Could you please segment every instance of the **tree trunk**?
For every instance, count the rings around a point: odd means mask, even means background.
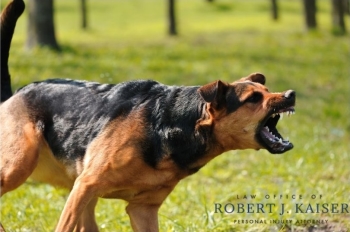
[[[344,7],[343,0],[331,0],[332,4],[332,21],[333,29],[334,33],[345,34],[346,32],[345,22],[344,17]]]
[[[53,0],[28,0],[28,17],[29,15],[28,22],[28,35],[26,43],[26,48],[31,49],[36,46],[47,46],[51,48],[57,50],[61,50],[58,44],[55,36],[54,21]]]
[[[87,24],[87,9],[86,0],[80,0],[81,2],[81,25],[82,29],[87,29],[88,25]]]
[[[344,10],[346,14],[350,15],[350,0],[346,0],[342,1],[344,2]]]
[[[168,0],[168,34],[171,35],[177,35],[176,19],[175,14],[175,0]]]
[[[304,9],[305,15],[305,20],[307,29],[313,29],[317,27],[316,14],[316,0],[303,0]]]
[[[277,0],[271,0],[271,5],[272,15],[272,19],[276,21],[278,20],[278,15],[279,17],[278,12],[278,7]]]

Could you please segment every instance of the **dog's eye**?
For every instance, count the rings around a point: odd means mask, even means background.
[[[259,102],[262,98],[263,97],[261,93],[257,92],[254,92],[250,97],[246,99],[246,102],[256,103]]]

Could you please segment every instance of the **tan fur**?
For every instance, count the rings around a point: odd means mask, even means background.
[[[42,137],[35,124],[30,120],[30,116],[22,99],[18,97],[13,97],[12,99],[7,101],[1,105],[0,118],[0,138],[1,164],[0,170],[1,172],[1,195],[16,188],[24,182],[36,167],[38,160],[38,156],[42,141]]]
[[[45,140],[43,145],[40,151],[37,167],[29,177],[35,180],[41,182],[48,183],[55,186],[63,187],[69,189],[73,187],[74,182],[75,178],[76,180],[77,174],[75,170],[74,175],[72,171],[68,172],[69,168],[58,161],[54,157],[50,149]]]

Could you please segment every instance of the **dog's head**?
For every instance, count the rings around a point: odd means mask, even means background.
[[[270,93],[265,86],[265,76],[259,73],[254,73],[246,77],[241,79],[230,84],[218,81],[202,86],[198,91],[206,103],[207,120],[201,123],[212,125],[214,134],[217,141],[222,146],[224,150],[241,149],[247,149],[251,148],[256,149],[267,149],[270,153],[277,154],[283,153],[293,148],[293,144],[281,136],[276,127],[278,122],[284,113],[288,115],[294,114],[295,96],[295,92],[291,90],[279,93]]]

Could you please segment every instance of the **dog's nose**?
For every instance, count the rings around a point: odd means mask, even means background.
[[[288,99],[294,99],[296,94],[294,90],[289,90],[283,93],[285,94],[283,96]]]

